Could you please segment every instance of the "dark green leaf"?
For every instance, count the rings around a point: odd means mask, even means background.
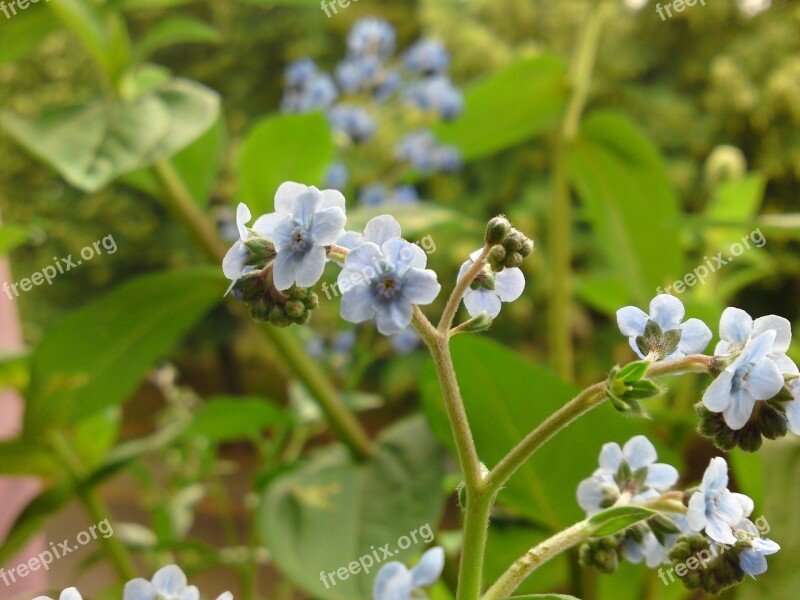
[[[206,401],[195,416],[192,423],[186,432],[187,435],[202,436],[215,443],[259,436],[262,431],[268,427],[287,423],[287,415],[277,406],[262,398],[254,397],[215,397]]]
[[[0,63],[19,58],[23,56],[52,32],[59,28],[59,21],[43,2],[41,6],[31,6],[26,10],[23,18],[18,18],[2,21],[2,42],[0,46]]]
[[[52,456],[50,451],[35,444],[19,439],[0,441],[0,474],[16,476],[21,475],[34,475],[42,477],[49,477],[60,473],[64,470]]]
[[[607,509],[592,516],[588,521],[592,537],[602,537],[614,534],[653,516],[658,514],[656,511],[642,507],[630,506],[620,506]]]
[[[617,378],[628,384],[638,381],[644,377],[650,365],[649,361],[634,361],[622,367],[617,375]]]
[[[151,28],[147,32],[136,48],[136,55],[140,60],[145,58],[157,50],[171,45],[193,43],[200,43],[215,44],[220,42],[219,32],[211,26],[196,19],[184,17],[176,17],[159,21]]]

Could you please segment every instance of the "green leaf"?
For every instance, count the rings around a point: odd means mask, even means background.
[[[422,203],[414,205],[395,205],[387,204],[376,207],[361,207],[348,210],[347,230],[363,230],[368,221],[378,215],[390,214],[397,219],[402,228],[404,238],[416,241],[415,237],[429,234],[433,231],[457,231],[465,235],[471,232],[478,233],[483,230],[484,225],[460,212],[430,203]]]
[[[244,141],[239,162],[240,186],[238,196],[256,215],[274,211],[274,194],[280,184],[286,181],[295,181],[310,185],[321,185],[326,169],[334,157],[334,148],[330,128],[324,115],[319,112],[299,115],[291,114],[269,116],[259,121],[251,130]]]
[[[240,439],[258,437],[265,428],[272,426],[287,423],[287,415],[277,406],[262,398],[254,397],[213,397],[205,402],[194,418],[192,423],[186,431],[186,435],[207,437],[212,443],[226,442]]]
[[[63,468],[53,457],[50,451],[35,444],[19,439],[0,441],[0,474],[16,476],[23,475],[33,475],[41,477],[50,477],[62,473]]]
[[[148,30],[136,49],[136,56],[140,61],[154,52],[165,47],[178,44],[197,43],[217,44],[220,40],[219,32],[208,24],[193,18],[181,17],[176,17],[160,21]]]
[[[292,473],[278,477],[265,492],[262,514],[263,538],[278,568],[313,597],[328,600],[368,600],[372,598],[372,584],[379,565],[376,560],[369,573],[361,572],[326,588],[320,577],[321,570],[327,573],[338,570],[388,544],[391,551],[399,550],[390,560],[408,561],[412,556],[421,554],[431,537],[423,528],[427,525],[435,529],[442,508],[443,453],[420,416],[396,424],[382,436],[376,456],[364,465],[353,464],[344,448],[327,449]],[[400,550],[401,536],[408,536],[409,544],[406,550]]]
[[[123,0],[122,4],[124,9],[126,10],[162,8],[168,8],[186,5],[194,2],[198,0]]]
[[[126,283],[101,299],[92,302],[67,316],[50,329],[34,352],[31,394],[25,416],[25,431],[30,435],[41,433],[44,428],[61,423],[75,423],[110,406],[119,405],[127,399],[153,364],[173,349],[198,320],[213,306],[222,300],[225,286],[216,267],[201,267],[147,275]]]
[[[587,214],[599,234],[600,245],[619,280],[626,282],[631,301],[644,307],[656,293],[656,289],[684,275],[678,223],[679,210],[677,197],[668,179],[664,164],[655,147],[624,117],[607,112],[589,116],[582,125],[579,136],[567,149],[569,176],[587,210]]]
[[[30,378],[30,352],[27,350],[8,354],[4,353],[0,354],[0,390],[7,389],[12,389],[21,391],[27,388]]]
[[[5,112],[0,122],[10,135],[37,157],[53,167],[71,184],[87,192],[95,192],[121,175],[149,165],[159,159],[168,158],[194,141],[213,125],[219,114],[219,97],[215,92],[197,83],[186,80],[175,79],[158,89],[128,102],[114,105],[98,102],[78,106],[50,109],[31,122]]]
[[[5,256],[17,248],[25,244],[28,240],[30,236],[30,227],[12,224],[5,224],[0,227],[0,256]]]
[[[594,515],[588,519],[588,523],[592,537],[604,537],[614,534],[653,516],[657,514],[655,510],[634,506],[621,506],[609,508]]]
[[[59,28],[60,23],[51,11],[42,2],[42,6],[31,5],[24,13],[24,17],[7,20],[3,17],[2,28],[2,44],[0,44],[0,63],[17,59],[23,56],[46,37]]]
[[[465,94],[465,111],[461,117],[451,122],[439,124],[433,128],[435,135],[443,142],[458,145],[467,160],[482,158],[518,144],[545,131],[558,121],[565,107],[567,95],[566,69],[562,60],[552,56],[544,55],[534,58],[520,59],[487,79],[471,87]]]
[[[452,354],[465,406],[480,456],[490,469],[534,428],[580,392],[578,388],[560,379],[549,370],[529,362],[513,351],[485,338],[477,336],[458,336],[452,340]],[[531,520],[555,532],[585,517],[574,498],[578,484],[597,468],[597,458],[603,444],[612,441],[623,443],[635,435],[646,433],[646,423],[620,417],[611,406],[602,405],[565,428],[523,465],[509,481],[499,496],[500,501]],[[437,436],[452,446],[452,439],[433,365],[429,364],[421,376],[422,403]],[[670,451],[658,446],[660,459],[669,462]]]
[[[628,384],[636,382],[642,379],[645,375],[650,365],[648,361],[641,360],[643,361],[634,361],[622,367],[617,375],[617,378]]]
[[[101,464],[106,456],[106,452],[113,446],[118,439],[121,425],[122,412],[119,406],[112,406],[81,421],[76,427],[72,439],[72,444],[76,453],[80,456],[82,463],[90,470]]]

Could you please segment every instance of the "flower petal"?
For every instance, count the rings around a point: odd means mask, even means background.
[[[621,447],[616,443],[612,442],[604,444],[601,450],[599,458],[599,464],[601,468],[616,473],[619,468],[623,457],[623,453]]]
[[[401,227],[398,221],[390,215],[380,215],[370,220],[366,225],[364,231],[364,236],[366,240],[381,246],[391,239],[397,238],[401,238]]]
[[[650,464],[654,463],[657,458],[657,453],[655,448],[651,442],[643,435],[639,435],[630,439],[623,447],[623,457],[628,463],[632,469],[637,470]]]
[[[411,596],[412,584],[412,577],[410,572],[402,563],[396,562],[391,562],[384,565],[378,572],[375,579],[373,591],[373,596],[374,600],[409,600]]]
[[[346,269],[362,273],[363,275],[368,276],[372,273],[377,273],[377,268],[381,259],[381,252],[380,247],[373,243],[369,242],[365,242],[349,253],[345,260],[345,265]]]
[[[260,216],[253,225],[252,229],[267,238],[273,239],[275,226],[290,213],[284,212],[273,212]]]
[[[753,337],[747,344],[737,360],[737,363],[755,362],[765,357],[769,352],[774,342],[776,335],[776,331],[768,329],[756,337]]]
[[[718,497],[716,505],[714,510],[714,514],[723,519],[726,523],[732,527],[741,522],[745,515],[742,503],[737,496],[726,489]]]
[[[365,285],[357,285],[342,295],[340,306],[340,313],[343,319],[352,323],[360,323],[372,319],[375,315],[375,299],[373,291]]]
[[[771,329],[776,332],[776,337],[771,351],[783,353],[787,352],[791,343],[792,334],[790,322],[785,318],[775,315],[768,315],[756,319],[753,324],[753,337],[760,335],[764,331]]]
[[[520,268],[506,268],[495,276],[495,291],[502,302],[512,302],[519,298],[523,293],[525,285],[525,278]]]
[[[297,197],[292,208],[292,214],[294,221],[300,223],[305,229],[310,230],[312,225],[314,215],[320,210],[322,203],[322,194],[315,186],[310,186]]]
[[[251,220],[252,216],[250,211],[246,204],[240,202],[237,207],[236,216],[236,221],[237,227],[241,240],[247,240],[249,236],[247,230],[246,224]]]
[[[768,400],[777,394],[784,387],[784,379],[782,373],[771,359],[765,357],[756,363],[750,371],[747,384],[750,391],[756,400]]]
[[[732,307],[728,307],[723,311],[720,322],[720,337],[729,344],[735,344],[740,345],[745,343],[749,340],[753,333],[753,320],[748,313],[738,308]]]
[[[75,587],[71,587],[63,590],[60,595],[59,600],[83,600],[81,595]]]
[[[137,578],[127,582],[124,588],[123,600],[156,600],[157,592],[154,586],[151,582],[141,578]]]
[[[441,285],[438,283],[436,273],[429,269],[411,269],[406,276],[403,285],[403,296],[409,303],[424,305],[429,304],[435,300],[441,289]]]
[[[152,582],[155,588],[160,594],[169,596],[172,595],[178,595],[187,585],[187,578],[181,569],[175,565],[169,565],[157,571],[153,577]]]
[[[755,405],[756,399],[747,389],[738,391],[732,397],[732,402],[723,412],[723,417],[726,424],[733,430],[739,430],[747,423],[751,416]]]
[[[294,285],[296,277],[296,272],[301,262],[303,255],[290,250],[286,250],[278,253],[273,265],[273,284],[277,290],[282,291],[287,289]]]
[[[784,409],[785,407],[789,430],[796,435],[800,435],[800,398],[795,394],[795,399],[789,402],[783,403]]]
[[[420,269],[424,269],[427,262],[427,256],[422,248],[401,238],[395,238],[384,243],[381,247],[384,256],[394,265],[399,268],[406,267],[412,267]]]
[[[177,600],[199,600],[200,596],[199,591],[197,587],[192,585],[187,587],[183,590]]]
[[[766,557],[761,553],[751,548],[746,548],[739,553],[739,566],[744,573],[755,579],[755,575],[760,575],[766,572],[768,568]]]
[[[660,491],[664,491],[673,486],[679,478],[679,474],[676,468],[671,465],[659,463],[648,466],[647,476],[645,481],[645,485]]]
[[[315,244],[321,246],[326,246],[334,243],[339,236],[343,233],[346,220],[346,216],[343,210],[338,207],[332,207],[315,212],[312,225],[310,230]]]
[[[275,193],[274,204],[276,212],[284,212],[288,213],[292,212],[293,206],[296,199],[307,189],[307,185],[289,181],[280,185]]]
[[[713,540],[723,544],[732,545],[736,543],[736,538],[733,533],[730,525],[718,516],[714,514],[709,514],[707,520],[705,530],[706,534]]]
[[[698,532],[703,530],[706,526],[707,522],[705,509],[706,507],[705,498],[703,492],[697,490],[690,498],[686,515],[688,526],[694,531]]]
[[[501,310],[501,302],[499,297],[494,291],[481,288],[474,290],[470,289],[466,292],[463,301],[468,312],[471,317],[476,317],[483,312],[487,313],[489,317],[494,318],[498,316]]]
[[[703,475],[702,483],[703,489],[707,492],[710,490],[719,490],[727,488],[728,482],[728,465],[724,458],[720,457],[713,457]]]
[[[272,231],[272,240],[278,253],[292,249],[292,234],[296,226],[294,219],[290,214],[283,214],[274,224]]]
[[[679,327],[682,332],[679,344],[677,349],[686,354],[691,354],[700,353],[704,351],[710,342],[713,335],[709,327],[702,321],[695,318],[689,319]]]
[[[660,294],[653,299],[649,305],[650,313],[650,317],[660,326],[663,331],[666,331],[678,328],[685,315],[685,309],[682,302],[677,298],[669,294]]]
[[[237,281],[242,275],[243,269],[245,268],[247,260],[249,256],[249,250],[241,241],[237,241],[227,252],[223,259],[222,266],[223,272],[226,278],[232,281]]]
[[[295,272],[296,284],[297,286],[306,288],[314,286],[321,278],[326,264],[326,252],[324,247],[320,246],[314,246],[302,255]],[[286,288],[277,288],[281,290]]]
[[[411,569],[412,583],[412,587],[425,587],[433,585],[440,578],[445,562],[445,556],[443,548],[439,547],[434,547],[424,553],[419,563]]]
[[[751,515],[754,509],[754,504],[753,500],[749,497],[743,494],[737,493],[731,493],[731,494],[735,501],[739,504],[742,509],[743,513],[743,519]]]
[[[321,190],[322,200],[322,208],[325,209],[333,207],[341,208],[344,213],[346,203],[344,195],[339,190],[331,189]]]
[[[401,301],[390,302],[378,303],[375,308],[376,316],[376,322],[379,332],[384,335],[390,335],[398,333],[404,330],[411,323],[412,315],[412,304]]]
[[[225,592],[218,597],[217,600],[234,600],[234,597],[232,593],[228,591],[229,592]]]
[[[635,337],[643,334],[648,320],[648,315],[638,308],[633,306],[629,306],[619,309],[616,314],[618,326],[622,334],[628,337]]]
[[[590,516],[600,511],[600,506],[604,497],[602,485],[595,477],[584,479],[578,486],[577,491],[577,501],[580,507]]]
[[[732,401],[732,389],[733,371],[726,369],[713,381],[703,394],[702,401],[705,407],[714,412],[718,413],[728,408]]]
[[[346,231],[338,237],[334,244],[352,250],[356,248],[365,241],[364,235],[357,232],[350,231]]]

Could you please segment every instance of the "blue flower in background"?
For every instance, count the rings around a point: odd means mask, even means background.
[[[385,60],[391,57],[395,51],[396,37],[395,28],[386,20],[374,18],[356,20],[349,34],[347,40],[348,53],[352,57],[361,57],[375,55]]]
[[[360,190],[358,200],[359,204],[363,206],[378,206],[386,204],[415,204],[420,201],[417,189],[410,185],[401,185],[396,187],[391,190],[381,183],[366,185]]]
[[[511,302],[519,298],[524,290],[525,280],[523,273],[519,268],[507,268],[498,273],[493,273],[487,264],[484,269],[475,279],[465,294],[463,301],[467,310],[472,317],[476,317],[484,311],[493,319],[501,312],[501,302]],[[459,281],[464,277],[481,253],[483,249],[478,249],[470,255],[469,259],[461,266],[458,276]]]
[[[380,81],[376,84],[372,90],[372,95],[374,100],[379,103],[383,103],[387,100],[399,89],[403,82],[402,75],[396,70],[393,69],[389,70],[384,70]]]
[[[338,132],[345,134],[356,143],[360,143],[366,141],[374,135],[376,128],[376,123],[373,117],[362,107],[353,105],[339,104],[331,109],[328,113],[328,119],[333,129]]]
[[[59,597],[59,600],[83,600],[81,595],[76,588],[72,587],[62,591]],[[44,596],[39,596],[33,599],[36,600],[52,600],[51,598]]]
[[[325,176],[325,188],[334,189],[341,191],[346,187],[349,180],[349,172],[345,164],[340,161],[338,161],[331,164],[328,169]]]
[[[400,332],[389,337],[389,341],[392,348],[398,355],[407,355],[411,353],[419,347],[422,341],[419,335],[413,327],[408,327]]]
[[[463,110],[464,101],[462,92],[454,86],[448,77],[439,75],[414,83],[407,88],[405,96],[408,102],[422,110],[437,112],[443,120],[451,120],[459,116]]]
[[[745,495],[730,492],[727,488],[728,484],[728,465],[723,457],[715,457],[711,461],[703,476],[702,482],[698,489],[689,500],[687,516],[688,523],[692,530],[700,532],[704,530],[707,536],[713,540],[722,544],[733,545],[738,540],[734,534],[734,527],[753,511],[753,501]]]
[[[355,345],[356,341],[356,333],[354,329],[348,329],[337,332],[332,341],[331,346],[332,350],[336,353],[343,354],[349,354]]]
[[[199,600],[199,590],[194,586],[189,586],[185,575],[180,568],[174,565],[170,565],[161,569],[156,573],[151,581],[139,578],[131,581],[126,584],[124,589],[123,600]],[[219,596],[216,600],[232,600],[233,596],[229,591]]]
[[[353,323],[360,323],[375,318],[378,329],[384,336],[399,333],[411,323],[414,304],[428,305],[437,297],[441,288],[434,271],[426,269],[427,257],[424,251],[418,246],[399,238],[392,238],[380,245],[372,242],[364,242],[349,253],[337,280],[342,296],[340,310],[342,318]]]
[[[434,547],[424,553],[419,563],[411,569],[399,562],[391,562],[384,565],[379,571],[375,578],[373,600],[410,600],[417,589],[433,585],[440,578],[444,565],[444,550],[440,547]]]
[[[314,61],[309,58],[301,58],[288,64],[285,70],[284,75],[287,86],[293,88],[300,88],[305,86],[312,78],[318,74],[318,68]]]
[[[409,71],[421,73],[426,75],[442,74],[448,70],[450,62],[450,55],[444,45],[436,41],[427,39],[421,39],[412,45],[404,54],[404,65]]]
[[[330,75],[318,73],[308,78],[301,87],[287,90],[283,98],[281,106],[282,110],[289,113],[303,113],[315,110],[323,110],[331,107],[339,95],[336,86]]]
[[[370,90],[378,86],[385,79],[385,70],[384,65],[380,58],[376,56],[366,56],[346,59],[338,64],[336,68],[336,79],[343,92],[350,94],[365,90]]]
[[[415,168],[423,173],[431,173],[436,171],[453,172],[458,170],[462,165],[462,159],[459,151],[456,147],[442,145],[436,142],[432,132],[428,130],[418,130],[408,134],[395,145],[395,156],[398,160],[410,163]]]
[[[741,429],[749,420],[757,401],[771,399],[784,387],[784,377],[775,363],[767,355],[774,344],[776,337],[776,331],[769,329],[748,341],[741,353],[711,384],[704,393],[702,401],[706,408],[713,412],[722,413],[726,424],[733,430]]]
[[[667,333],[676,330],[680,332],[680,340],[675,351],[665,357],[668,360],[679,358],[687,355],[701,352],[706,348],[712,337],[710,329],[700,320],[693,318],[682,323],[686,311],[681,301],[673,296],[666,294],[660,294],[651,301],[649,308],[650,314],[645,313],[637,307],[630,306],[617,310],[617,322],[622,334],[629,338],[629,343],[634,352],[642,359],[647,357],[638,347],[637,338],[644,335],[649,320],[656,323],[662,332]]]

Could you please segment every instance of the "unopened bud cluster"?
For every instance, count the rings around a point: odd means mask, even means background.
[[[501,215],[490,220],[487,225],[484,239],[487,245],[492,246],[487,256],[487,262],[494,272],[500,272],[505,268],[517,268],[521,266],[524,259],[528,257],[534,250],[534,242],[512,226],[508,219]]]
[[[284,327],[294,324],[307,324],[311,318],[311,312],[319,306],[319,298],[313,289],[294,286],[281,292],[276,289],[272,281],[272,264],[260,270],[250,272],[237,281],[233,289],[235,296],[241,301],[249,306],[252,318],[261,322],[267,322],[278,327]]]

